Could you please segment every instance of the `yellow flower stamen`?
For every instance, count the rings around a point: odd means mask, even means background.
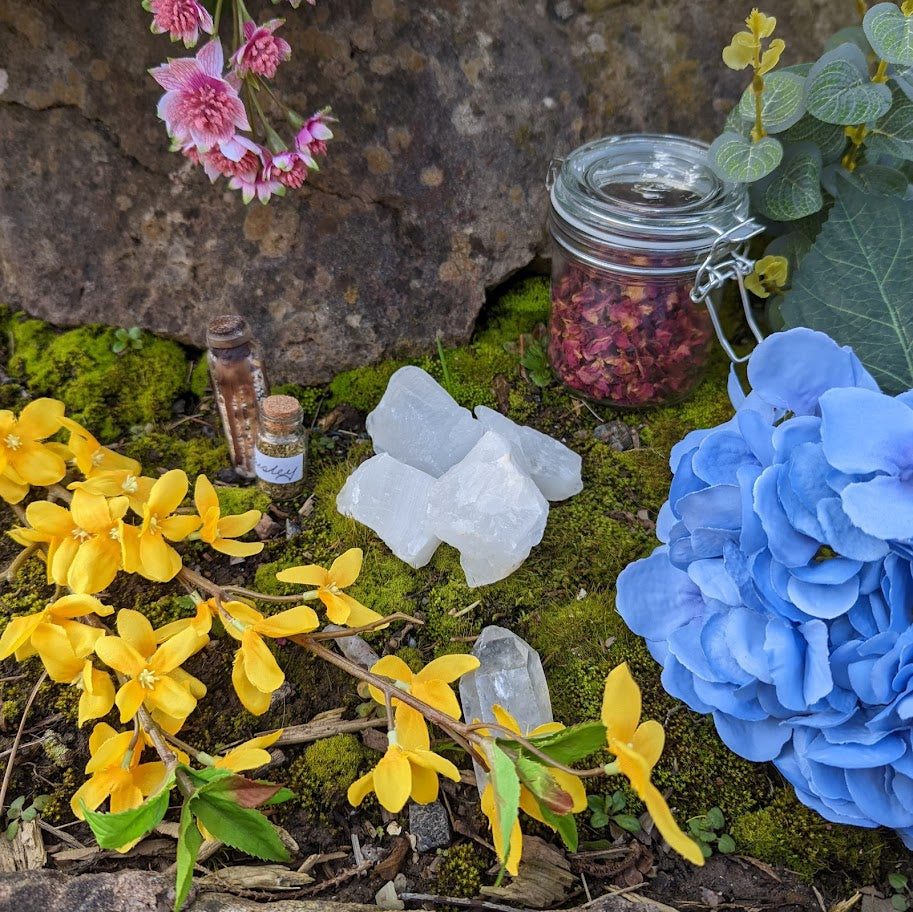
[[[159,677],[150,668],[146,668],[141,671],[137,677],[138,682],[145,688],[150,690],[154,689]]]
[[[125,480],[122,483],[121,487],[124,492],[128,494],[136,493],[139,486],[137,476],[131,474],[126,476]]]
[[[11,449],[16,450],[20,448],[21,444],[21,438],[13,434],[8,434],[5,439],[5,445]]]

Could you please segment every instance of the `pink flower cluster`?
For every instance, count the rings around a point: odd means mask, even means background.
[[[316,157],[327,153],[327,141],[333,137],[328,108],[306,119],[286,108],[286,118],[298,132],[290,148],[267,121],[256,95],[263,87],[262,80],[274,78],[280,64],[291,56],[291,45],[274,34],[285,20],[273,19],[259,26],[248,18],[243,2],[231,0],[244,38],[229,60],[229,70],[225,72],[224,52],[217,36],[209,42],[192,58],[176,58],[149,71],[165,92],[158,104],[158,112],[172,140],[172,148],[202,166],[213,183],[221,176],[227,177],[230,187],[240,190],[245,204],[256,197],[265,204],[273,195],[284,195],[286,188],[300,188],[310,171],[318,168]],[[197,42],[200,30],[213,34],[218,25],[198,0],[143,0],[144,7],[153,13],[152,32],[169,34],[173,41],[182,40],[188,48]]]
[[[548,352],[552,368],[565,385],[591,399],[621,407],[641,407],[674,401],[688,394],[700,378],[713,329],[706,309],[690,300],[691,282],[681,277],[662,280],[586,268],[557,255],[554,266]]]

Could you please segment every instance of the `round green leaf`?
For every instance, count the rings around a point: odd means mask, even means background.
[[[722,829],[725,821],[723,813],[719,807],[712,807],[707,814],[707,820],[711,829],[718,830]]]
[[[762,120],[764,128],[768,133],[778,133],[784,131],[800,120],[805,111],[804,85],[805,79],[795,73],[784,71],[771,73],[766,79],[762,98]],[[750,86],[743,94],[738,105],[738,111],[741,118],[753,124],[755,115],[755,98]]]
[[[821,153],[822,163],[828,163],[838,161],[842,156],[847,144],[847,139],[843,126],[826,123],[810,115],[806,114],[794,125],[777,137],[787,146],[804,142],[812,143],[818,147]]]
[[[776,221],[792,221],[812,214],[820,210],[823,205],[820,181],[821,171],[821,158],[817,147],[811,144],[804,143],[789,148],[780,167],[767,178],[752,188],[752,201],[755,207],[763,215]]]
[[[906,16],[892,1],[877,4],[869,9],[864,17],[863,28],[872,48],[879,57],[890,63],[906,65],[913,65],[913,16]]]
[[[718,843],[718,849],[721,853],[728,854],[733,853],[736,849],[735,843],[732,837],[728,834],[724,834],[720,836]]]
[[[908,881],[905,875],[895,872],[891,872],[888,876],[888,881],[892,889],[896,891],[901,891],[907,888]]]
[[[625,830],[632,833],[638,833],[641,829],[640,823],[638,818],[632,815],[626,814],[618,814],[611,819],[620,827]]]
[[[893,94],[893,105],[886,115],[873,125],[871,133],[865,138],[866,149],[875,155],[886,154],[900,159],[913,160],[913,102],[901,91],[895,90]]]
[[[900,89],[907,98],[913,101],[913,66],[909,67],[890,67],[888,73],[894,86]]]
[[[891,91],[885,84],[870,82],[865,57],[857,46],[847,43],[823,55],[813,67],[805,84],[807,109],[816,118],[830,124],[852,125],[870,122],[879,118],[890,108],[892,100]]]
[[[748,183],[761,179],[772,172],[779,164],[783,155],[783,148],[780,142],[772,137],[765,137],[755,143],[737,133],[728,132],[723,134],[714,141],[708,151],[708,162],[716,174],[724,180]]]

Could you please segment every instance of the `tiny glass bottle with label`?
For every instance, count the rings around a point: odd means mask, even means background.
[[[255,469],[258,486],[274,501],[290,500],[298,496],[304,488],[307,447],[307,435],[303,425],[303,413],[299,402],[293,397],[285,395],[273,395],[263,399],[260,404],[260,419],[255,451]]]

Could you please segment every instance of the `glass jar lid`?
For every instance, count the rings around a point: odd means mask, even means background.
[[[616,249],[624,256],[652,254],[671,258],[669,267],[695,266],[707,255],[720,235],[732,231],[748,219],[748,197],[744,186],[719,179],[707,162],[707,145],[697,140],[665,134],[629,134],[599,139],[577,148],[562,162],[550,188],[551,230],[557,241],[575,252],[583,251],[603,260],[598,247]]]

